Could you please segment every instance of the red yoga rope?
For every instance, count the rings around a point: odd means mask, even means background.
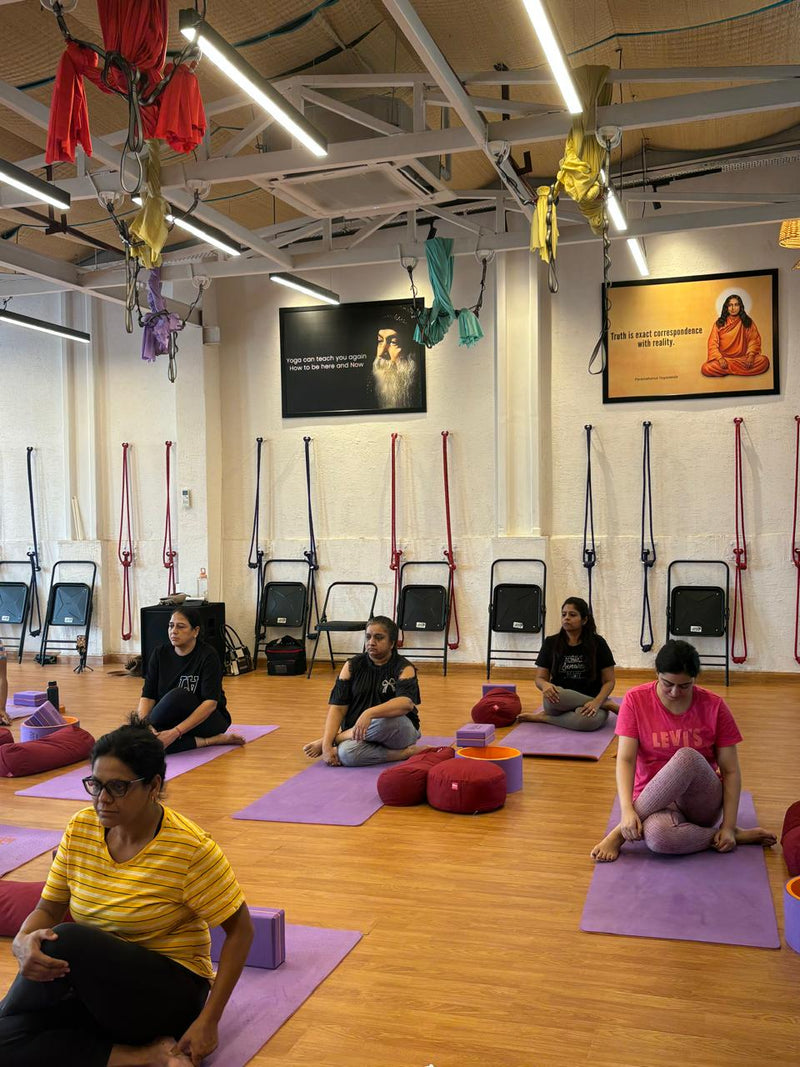
[[[800,416],[795,415],[796,431],[796,448],[794,494],[792,546],[792,560],[796,570],[797,583],[796,590],[794,652],[796,661],[800,664],[800,545],[798,537],[798,490],[800,486]]]
[[[132,619],[130,581],[130,569],[133,563],[133,550],[131,528],[129,474],[128,457],[129,443],[122,442],[122,479],[120,525],[118,543],[118,558],[123,570],[121,629],[122,640],[127,641],[132,637]],[[123,533],[125,533],[125,547],[123,547]]]
[[[450,510],[448,464],[448,446],[449,430],[441,431],[442,440],[443,478],[445,511],[447,534],[447,548],[443,550],[450,570],[450,595],[447,625],[448,649],[453,650],[458,649],[460,641],[460,634],[457,610],[455,588],[455,577],[456,565],[454,557],[452,538]],[[456,635],[454,642],[449,641],[451,620],[455,621]]]
[[[396,445],[399,433],[391,433],[391,543],[390,570],[394,572],[393,619],[397,620],[399,586],[399,575],[403,551],[397,547],[396,532]],[[398,640],[398,645],[402,644],[402,640]]]
[[[162,559],[163,565],[168,572],[168,580],[167,597],[172,595],[176,592],[175,561],[178,552],[173,549],[172,538],[171,515],[170,457],[170,453],[173,442],[168,440],[165,444],[166,448],[166,496],[165,529],[162,551]]]
[[[744,663],[747,657],[748,651],[743,599],[742,572],[747,569],[747,549],[744,517],[743,476],[741,442],[741,430],[742,418],[734,418],[735,430],[735,528],[736,546],[734,550],[734,564],[735,574],[733,619],[731,639],[731,657],[734,663]],[[736,654],[737,622],[740,618],[743,649],[742,654]]]

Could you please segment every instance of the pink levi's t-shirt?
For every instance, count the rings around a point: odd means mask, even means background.
[[[738,744],[742,738],[731,712],[721,697],[699,686],[694,686],[692,703],[684,714],[678,715],[671,714],[661,702],[656,691],[657,682],[653,681],[633,688],[624,696],[619,712],[615,731],[617,735],[635,738],[639,743],[636,762],[633,795],[634,801],[647,784],[680,748],[689,747],[698,750],[718,774],[716,752],[720,748]]]

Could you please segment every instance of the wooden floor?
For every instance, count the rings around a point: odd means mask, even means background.
[[[226,681],[235,722],[279,724],[281,730],[178,778],[168,789],[168,802],[208,829],[227,852],[250,903],[284,907],[289,922],[361,930],[363,940],[251,1063],[289,1067],[473,1067],[648,1067],[652,1065],[795,1065],[800,1063],[800,955],[785,947],[778,951],[584,934],[577,929],[593,867],[587,855],[604,827],[614,793],[614,744],[598,763],[526,758],[524,788],[499,812],[479,817],[453,817],[428,808],[382,809],[361,827],[349,828],[232,821],[229,815],[306,766],[300,743],[319,735],[332,675],[323,665],[311,678],[270,678],[261,672]],[[726,694],[745,739],[739,750],[745,787],[753,791],[761,824],[778,831],[786,807],[800,796],[800,704],[796,677],[768,680],[738,676]],[[114,727],[136,702],[140,680],[105,676],[101,667],[80,676],[61,665],[46,671],[58,680],[66,709],[96,735]],[[444,680],[429,663],[422,673],[422,721],[426,733],[448,734],[468,719],[483,679],[479,669],[456,669]],[[18,779],[0,781],[2,822],[60,829],[77,806],[71,802],[15,797]],[[785,867],[778,847],[766,855],[780,928]],[[9,664],[12,690],[44,686],[45,674],[39,666]],[[530,672],[497,671],[496,680],[518,680],[525,707],[535,706]],[[0,985],[4,988],[16,970],[6,941],[0,941]],[[46,856],[12,872],[16,880],[45,876]],[[616,693],[646,678],[629,674]]]

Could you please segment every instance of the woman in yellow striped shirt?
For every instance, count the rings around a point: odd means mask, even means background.
[[[165,773],[164,746],[146,726],[135,721],[100,738],[92,751],[92,774],[83,780],[94,806],[79,811],[68,824],[36,908],[23,923],[12,945],[20,971],[0,1007],[0,1062],[6,1067],[57,1064],[61,1067],[184,1067],[198,1064],[216,1048],[218,1022],[245,963],[253,935],[251,919],[233,871],[216,843],[198,826],[160,802]],[[221,925],[227,934],[215,979],[209,958],[209,926]],[[75,922],[63,923],[68,907]]]

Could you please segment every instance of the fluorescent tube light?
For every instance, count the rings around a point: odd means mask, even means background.
[[[56,324],[10,311],[4,308],[0,308],[0,323],[6,322],[10,325],[18,326],[86,344],[90,343],[90,334]]]
[[[332,305],[340,305],[340,300],[339,294],[304,280],[290,273],[270,273],[270,280],[308,295]]]
[[[242,248],[220,230],[191,216],[173,215],[174,207],[170,206],[170,210],[165,217],[167,222],[176,226],[190,233],[224,252],[237,257],[242,254]]]
[[[570,114],[581,114],[583,108],[568,67],[566,59],[557,40],[543,3],[539,0],[522,0],[530,18],[550,68]]]
[[[71,199],[69,195],[56,186],[33,175],[12,163],[0,159],[0,181],[10,185],[32,196],[38,200],[59,208],[67,212],[71,205]]]
[[[649,276],[650,272],[645,253],[638,238],[627,238],[627,244],[641,276],[645,277]]]
[[[196,42],[202,53],[236,84],[242,90],[316,156],[322,158],[328,154],[327,140],[283,97],[239,54],[235,48],[192,9],[182,9],[179,13],[179,30],[188,40]]]

